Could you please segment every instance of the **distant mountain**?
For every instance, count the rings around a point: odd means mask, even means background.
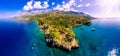
[[[83,12],[79,12],[69,11],[61,11],[55,10],[51,12],[53,12],[62,13],[60,12],[67,14],[74,14],[78,15],[85,16],[91,19],[96,19],[96,18],[89,15]]]
[[[91,19],[95,19],[95,17],[93,17],[83,12],[79,12],[70,11],[66,12],[65,13],[71,14],[75,14],[83,16],[85,16]]]
[[[70,14],[74,14],[83,16],[87,17],[91,19],[96,19],[96,18],[89,15],[83,12],[79,12],[69,11],[65,11],[53,10],[34,10],[32,11],[28,11],[22,12],[16,15],[15,17],[20,17],[27,16],[31,16],[35,15],[44,14],[52,12],[61,13]]]

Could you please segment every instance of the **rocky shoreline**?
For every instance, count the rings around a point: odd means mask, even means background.
[[[62,39],[57,39],[52,37],[50,34],[51,33],[47,33],[46,35],[45,33],[45,40],[48,46],[60,48],[68,51],[71,51],[72,48],[79,48],[78,42],[79,43],[76,39],[71,39],[72,37],[68,34],[61,34],[60,38]]]

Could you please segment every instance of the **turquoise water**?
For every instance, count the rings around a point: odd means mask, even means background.
[[[120,31],[120,20],[118,19],[94,19],[96,20],[92,20],[92,25],[90,26],[85,26],[85,25],[74,28],[73,30],[76,35],[76,37],[79,41],[80,48],[79,49],[73,50],[70,52],[66,52],[62,50],[54,48],[51,48],[47,47],[44,41],[44,37],[43,39],[44,35],[42,34],[41,33],[41,38],[38,37],[37,42],[38,40],[38,45],[36,49],[36,54],[39,56],[107,56],[109,51],[110,51],[114,48],[115,48],[119,49],[120,45],[119,42],[120,44],[120,35],[119,37]],[[97,31],[92,31],[92,28],[95,28],[96,30]],[[120,56],[119,52],[118,54],[115,54],[119,56]]]
[[[90,26],[83,26],[73,29],[75,31],[77,38],[79,38],[81,43],[83,47],[83,48],[87,49],[84,51],[87,51],[85,56],[106,56],[108,55],[108,51],[109,51],[114,48],[115,48],[119,49],[120,45],[119,43],[120,43],[119,39],[120,41],[120,35],[119,37],[120,31],[120,19],[94,19],[96,20],[92,20],[92,25]],[[92,31],[92,28],[95,28],[96,30],[97,31]],[[82,28],[83,28],[83,30],[79,30]],[[116,54],[119,56],[120,56],[120,54]],[[93,55],[94,54],[96,55]]]
[[[35,21],[29,21],[25,22],[13,20],[0,20],[0,56],[107,56],[109,51],[110,51],[114,48],[119,49],[120,45],[119,42],[120,44],[120,19],[94,19],[96,20],[92,20],[92,24],[91,26],[87,26],[83,25],[75,28],[73,30],[76,35],[76,39],[80,40],[79,41],[79,44],[80,48],[76,49],[74,49],[70,52],[66,52],[62,50],[55,48],[49,47],[46,45],[43,32],[40,32],[39,27],[36,23]],[[92,31],[92,27],[93,28],[97,29],[94,31]],[[120,52],[118,51],[119,53],[116,55],[120,56]]]

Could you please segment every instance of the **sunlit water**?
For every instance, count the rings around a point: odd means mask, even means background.
[[[74,33],[76,34],[76,38],[79,40],[79,44],[80,48],[73,50],[70,52],[66,52],[62,50],[55,48],[48,47],[45,42],[44,36],[43,32],[39,32],[39,29],[37,23],[33,21],[24,23],[25,22],[18,22],[14,20],[0,20],[0,56],[106,56],[115,55],[120,56],[120,52],[119,50],[120,46],[119,42],[120,44],[120,19],[94,19],[96,20],[92,20],[92,25],[90,26],[80,26],[73,29]],[[92,31],[92,27],[93,28],[97,29],[94,31]]]

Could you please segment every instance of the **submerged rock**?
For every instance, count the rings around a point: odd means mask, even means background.
[[[34,44],[33,42],[31,49],[33,50],[36,46],[35,42]]]
[[[35,47],[30,48],[33,50]]]

